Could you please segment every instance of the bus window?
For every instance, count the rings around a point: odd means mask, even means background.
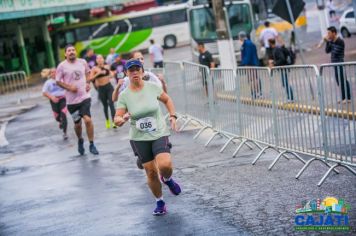
[[[246,4],[236,4],[232,5],[228,5],[227,8],[232,37],[235,39],[237,38],[240,31],[245,31],[246,33],[250,33],[252,29],[252,25],[249,6]]]
[[[144,29],[151,28],[152,28],[151,16],[143,16],[141,17],[134,18],[129,21],[131,22],[133,29],[131,30],[136,31]]]
[[[170,23],[173,24],[180,23],[188,21],[187,20],[186,10],[185,9],[181,9],[183,10],[174,11],[170,13],[171,20]]]
[[[111,25],[112,24],[108,22],[106,23],[100,24],[92,26],[91,31],[92,29],[92,37],[93,39],[102,37],[110,35],[112,35],[114,30],[112,29]]]
[[[75,37],[73,31],[69,31],[65,33],[65,40],[63,40],[63,47],[68,44],[74,44],[75,42]],[[63,38],[61,38],[60,40],[61,42]]]
[[[196,40],[216,40],[217,38],[215,21],[213,16],[212,9],[206,8],[199,8],[197,9],[193,9],[190,13],[190,26],[192,37]]]
[[[152,22],[154,27],[165,26],[163,25],[171,24],[170,13],[161,13],[153,15],[152,16]]]
[[[78,41],[84,41],[88,40],[91,36],[91,34],[90,27],[81,27],[83,28],[79,28],[75,29],[76,35],[77,42]]]
[[[124,21],[115,21],[117,22],[112,22],[111,29],[112,27],[112,35],[123,33],[127,33],[128,29],[128,24]]]

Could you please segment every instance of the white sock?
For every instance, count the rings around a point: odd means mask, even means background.
[[[161,198],[156,198],[156,202],[160,201],[161,199],[163,202],[163,196],[159,197]]]
[[[165,182],[170,181],[172,177],[171,176],[168,178],[163,177],[163,179]]]

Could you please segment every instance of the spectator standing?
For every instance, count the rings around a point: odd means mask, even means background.
[[[271,68],[275,66],[283,66],[287,65],[287,60],[284,51],[281,47],[277,47],[275,39],[269,39],[269,45],[271,46],[272,50],[272,59],[269,60],[269,67]],[[288,77],[288,69],[282,69],[281,72],[282,86],[286,89],[287,97],[288,102],[293,102],[294,100],[293,90],[292,88],[289,84]]]
[[[345,45],[344,40],[337,36],[337,29],[333,26],[332,26],[327,29],[327,36],[323,38],[326,43],[326,47],[325,49],[326,53],[331,53],[331,63],[340,63],[344,62],[344,57]],[[342,102],[343,103],[351,102],[351,96],[350,85],[346,77],[346,79],[345,79],[343,66],[339,65],[338,66],[334,66],[335,76],[336,81],[341,90]]]
[[[149,52],[151,61],[153,64],[154,68],[163,68],[163,49],[160,45],[156,44],[155,43],[153,39],[150,40],[151,45],[149,48]]]
[[[330,19],[331,20],[333,20],[335,18],[336,14],[336,8],[332,0],[329,0],[326,5],[326,7],[327,7]]]
[[[215,68],[215,63],[213,59],[212,54],[207,50],[206,49],[204,43],[199,43],[197,48],[199,52],[199,62],[200,64],[208,67],[211,69],[211,68]],[[203,86],[205,89],[206,96],[208,94],[207,81],[207,76],[202,70],[202,74]]]
[[[239,34],[239,39],[242,44],[241,49],[241,62],[240,66],[259,66],[259,62],[257,54],[257,50],[256,47],[250,39],[248,39],[246,34],[243,30]],[[261,89],[261,81],[258,77],[257,72],[257,70],[250,70],[252,71],[248,71],[248,81],[250,85],[251,93],[253,99],[260,98],[262,94]]]
[[[272,48],[271,48],[269,43],[269,39],[272,39],[277,40],[278,36],[278,32],[272,27],[271,26],[269,21],[266,21],[264,24],[265,28],[261,31],[259,39],[260,39],[261,45],[265,48],[266,52],[266,56],[265,57],[266,61],[267,61],[272,58]]]

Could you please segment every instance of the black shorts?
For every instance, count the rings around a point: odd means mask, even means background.
[[[163,61],[158,61],[160,62],[154,62],[154,68],[163,68]]]
[[[170,153],[170,150],[172,146],[170,142],[169,141],[168,136],[164,136],[156,140],[150,141],[138,141],[130,140],[130,143],[134,153],[141,161],[142,163],[146,163],[155,159],[155,155],[156,156],[161,153]]]
[[[68,110],[72,117],[74,122],[77,123],[79,123],[84,115],[91,117],[90,109],[91,105],[91,98],[87,98],[80,103],[79,104],[75,104],[67,105]]]

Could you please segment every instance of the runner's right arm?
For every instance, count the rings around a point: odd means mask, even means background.
[[[59,65],[56,71],[56,82],[58,86],[71,92],[76,93],[78,90],[76,86],[64,83],[63,80],[63,73],[61,65]]]
[[[120,128],[123,124],[124,125],[125,122],[129,120],[130,116],[129,112],[128,114],[127,111],[127,110],[123,108],[120,108],[116,110],[116,115],[115,113],[114,121],[115,125],[119,126]]]

